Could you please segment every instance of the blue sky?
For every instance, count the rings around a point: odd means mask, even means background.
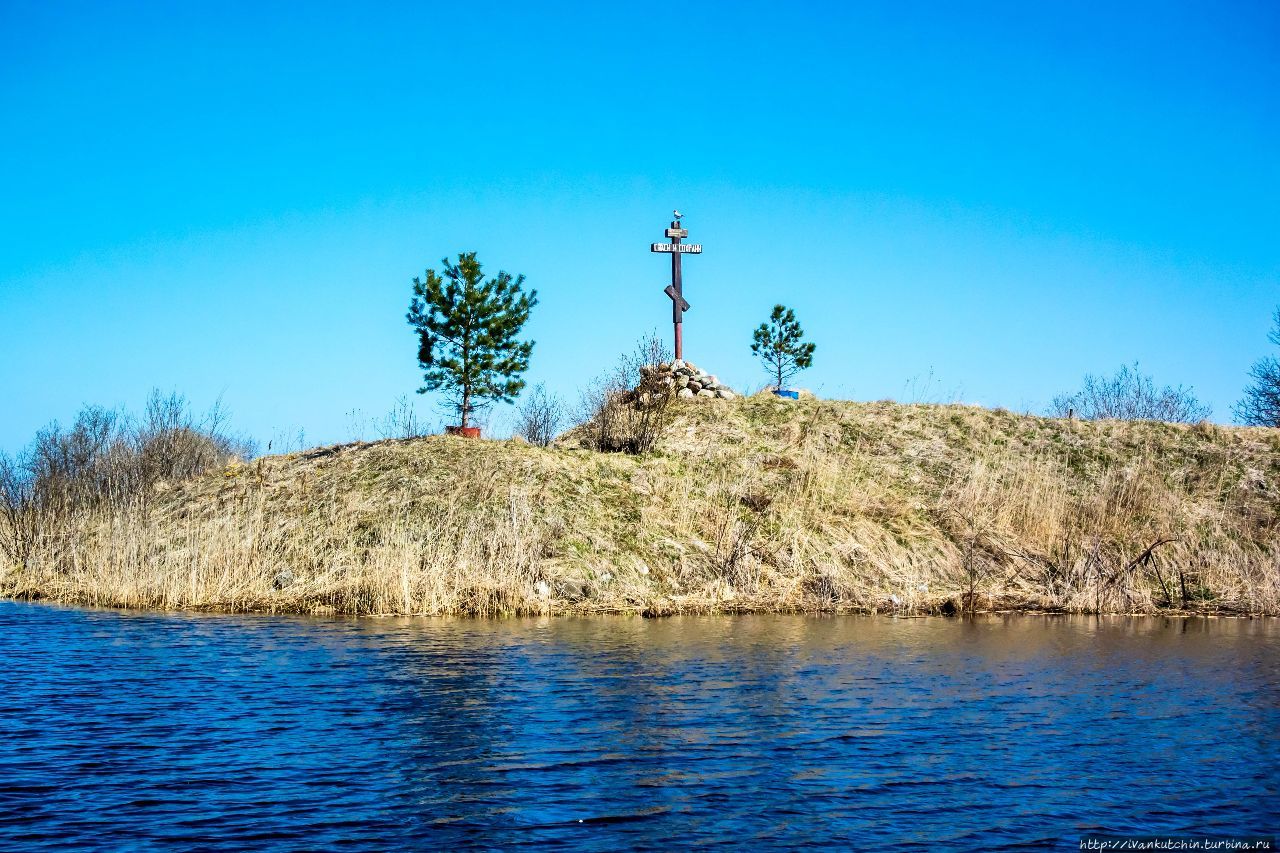
[[[430,398],[417,397],[416,343],[404,319],[413,276],[462,250],[476,250],[489,269],[524,273],[541,298],[527,331],[537,342],[529,377],[568,397],[647,331],[670,335],[667,257],[648,253],[676,206],[705,253],[685,263],[687,355],[747,391],[766,382],[750,355],[751,332],[777,300],[792,306],[819,350],[800,383],[825,395],[863,400],[928,395],[1035,410],[1082,378],[1136,360],[1161,383],[1188,384],[1227,422],[1252,362],[1266,353],[1270,313],[1280,301],[1280,5],[1270,2],[1046,3],[334,4],[69,4],[0,0],[0,449],[14,450],[48,419],[69,419],[84,401],[138,407],[151,387],[182,390],[200,407],[221,396],[240,428],[263,440],[304,430],[309,443],[347,440],[352,411],[379,416],[407,393],[428,420],[443,421]]]

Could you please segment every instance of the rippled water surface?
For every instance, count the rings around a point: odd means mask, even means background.
[[[564,843],[580,848],[681,847],[710,842],[756,847],[820,844],[970,849],[1025,845],[1074,847],[1082,833],[1272,833],[1280,824],[1280,628],[1275,621],[1025,617],[960,620],[790,616],[558,619],[504,621],[340,619],[130,614],[0,602],[0,848],[388,849]]]

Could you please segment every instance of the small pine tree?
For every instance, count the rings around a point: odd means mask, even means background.
[[[519,376],[527,369],[534,342],[516,340],[537,301],[536,291],[523,292],[524,276],[499,272],[497,276],[484,282],[481,265],[473,252],[459,254],[457,264],[443,258],[441,275],[428,268],[425,280],[413,278],[413,298],[406,318],[419,336],[418,360],[424,372],[424,385],[418,393],[442,390],[449,405],[459,413],[462,427],[468,426],[472,413],[495,402],[511,402],[526,384]]]
[[[1280,357],[1272,355],[1264,357],[1253,365],[1249,374],[1254,382],[1245,390],[1245,397],[1236,405],[1234,413],[1239,422],[1247,425],[1273,427],[1280,427]],[[1280,307],[1274,313],[1274,328],[1269,334],[1269,341],[1280,347]]]
[[[775,387],[781,389],[789,379],[812,364],[812,357],[816,347],[814,343],[802,343],[803,331],[792,310],[779,304],[774,306],[768,322],[760,325],[754,332],[754,342],[751,346],[752,353],[760,358],[769,374],[775,379]]]

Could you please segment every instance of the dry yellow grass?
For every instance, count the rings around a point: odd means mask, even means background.
[[[0,594],[111,606],[176,609],[428,614],[801,610],[926,612],[1018,608],[1119,612],[1182,610],[1280,614],[1280,431],[1142,422],[1072,422],[969,407],[757,398],[683,403],[657,452],[640,458],[575,449],[572,434],[553,448],[445,437],[351,445],[271,457],[171,486],[135,511],[81,514],[60,536],[43,542],[27,565],[7,567],[0,579]]]

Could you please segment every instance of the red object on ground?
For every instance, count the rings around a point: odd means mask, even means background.
[[[481,427],[476,427],[446,426],[445,430],[447,434],[460,436],[470,438],[480,438],[481,434]]]

